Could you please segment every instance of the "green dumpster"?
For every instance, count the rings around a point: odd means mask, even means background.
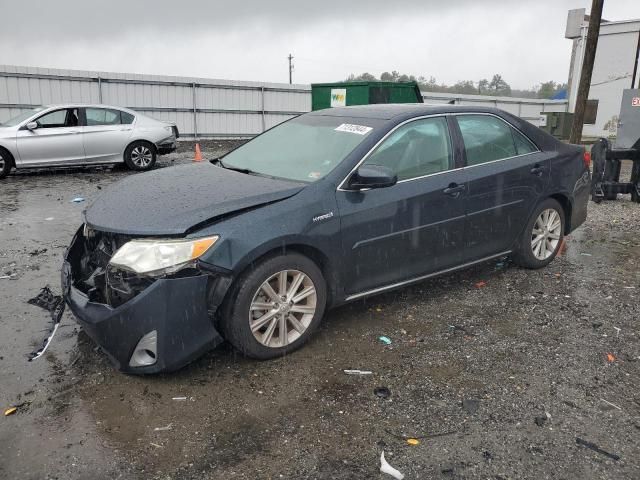
[[[333,107],[388,103],[424,103],[417,82],[375,82],[347,82],[312,84],[312,111]]]

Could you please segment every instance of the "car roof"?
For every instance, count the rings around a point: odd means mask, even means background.
[[[489,107],[479,107],[443,104],[433,104],[413,103],[411,104],[377,104],[341,107],[319,110],[309,113],[313,115],[344,117],[373,118],[378,119],[389,120],[399,116],[406,117],[437,114],[442,113],[465,113],[469,112],[503,114],[504,112],[498,109]]]
[[[116,109],[130,112],[134,112],[130,109],[125,107],[112,105],[102,104],[73,103],[67,103],[63,104],[52,104],[44,105],[44,108],[48,109],[55,108],[71,108],[75,107],[86,108],[97,108]]]

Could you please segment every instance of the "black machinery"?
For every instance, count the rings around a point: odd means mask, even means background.
[[[610,200],[616,199],[617,194],[631,194],[632,201],[640,204],[640,89],[628,89],[623,92],[622,103],[618,122],[617,137],[613,146],[604,138],[599,139],[592,147],[591,152],[593,167],[591,194],[593,202],[600,203],[603,199]],[[621,160],[630,160],[634,162],[629,182],[620,182]]]

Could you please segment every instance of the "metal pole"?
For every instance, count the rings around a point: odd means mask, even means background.
[[[102,86],[102,80],[100,76],[98,76],[98,90],[99,100],[99,104],[102,104],[103,102],[102,89],[101,84]]]
[[[292,63],[293,57],[290,53],[288,57],[289,65],[289,84],[292,84],[292,75],[293,67]]]
[[[638,64],[640,60],[640,30],[638,33],[638,41],[636,50],[635,54],[634,67],[632,76],[631,87],[632,89],[635,88],[636,78],[637,73],[638,69]]]
[[[198,140],[197,114],[196,92],[196,82],[192,83],[192,92],[193,114],[193,120],[194,136],[195,140]]]
[[[264,86],[262,86],[261,89],[261,110],[262,128],[263,133],[265,130],[265,93]]]
[[[581,141],[584,122],[584,115],[589,92],[593,69],[599,34],[603,5],[604,0],[592,0],[592,5],[589,18],[589,24],[586,42],[584,60],[581,72],[574,113],[573,123],[569,140],[570,143],[577,143]]]

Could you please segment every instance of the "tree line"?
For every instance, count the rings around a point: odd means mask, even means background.
[[[490,79],[481,79],[477,81],[467,80],[459,81],[452,85],[437,82],[434,76],[427,78],[423,76],[416,77],[413,75],[401,74],[395,70],[391,72],[383,72],[378,79],[374,74],[366,72],[358,75],[350,74],[346,81],[372,81],[401,82],[416,81],[422,91],[447,93],[484,95],[547,99],[551,98],[560,91],[567,88],[567,84],[553,81],[544,82],[529,89],[512,89],[500,74],[496,74]]]

